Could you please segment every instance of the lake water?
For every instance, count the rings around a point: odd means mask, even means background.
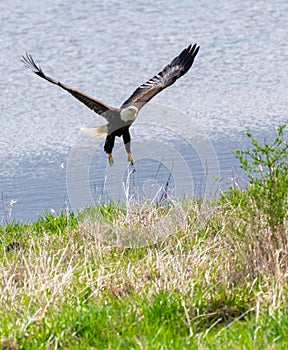
[[[219,184],[223,190],[238,173],[237,162],[233,155],[233,150],[247,146],[246,130],[250,129],[259,139],[272,138],[279,124],[287,123],[288,49],[287,34],[288,2],[283,0],[267,1],[171,1],[96,1],[86,0],[79,2],[49,0],[37,2],[16,0],[0,2],[1,33],[0,80],[1,127],[0,132],[0,187],[3,203],[0,213],[0,220],[5,220],[4,202],[15,200],[11,217],[20,220],[35,219],[46,210],[59,211],[67,206],[75,210],[108,197],[116,200],[125,198],[122,185],[127,169],[126,154],[119,139],[116,145],[114,166],[110,168],[102,148],[104,140],[91,140],[81,136],[80,127],[94,123],[101,126],[103,120],[65,92],[30,73],[20,61],[20,56],[28,51],[47,74],[117,107],[141,84],[159,71],[188,44],[196,42],[202,47],[190,72],[172,86],[159,94],[141,112],[132,130],[136,173],[130,175],[131,185],[135,187],[135,196],[154,197],[161,186],[165,186],[171,172],[169,183],[174,196],[189,196],[196,194],[213,195]]]

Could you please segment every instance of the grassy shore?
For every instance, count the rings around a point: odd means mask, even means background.
[[[1,276],[0,315],[1,344],[3,349],[191,349],[266,349],[286,348],[288,340],[287,277],[287,250],[282,236],[275,248],[274,234],[263,216],[254,217],[253,222],[244,221],[239,210],[227,199],[214,202],[192,201],[173,204],[162,210],[146,203],[145,209],[135,206],[135,210],[128,211],[116,205],[103,205],[80,215],[47,215],[35,223],[6,225],[1,228],[1,245],[0,272]],[[143,235],[143,229],[148,227],[146,219],[154,217],[153,227],[162,221],[162,229],[167,229],[164,237],[141,247],[114,247],[103,239],[103,233],[121,228],[123,236],[130,236],[130,227],[137,221],[138,233]],[[181,215],[181,224],[168,222],[176,216]],[[137,236],[137,230],[134,224],[133,234]]]
[[[141,204],[130,201],[125,207],[113,203],[100,205],[77,214],[46,215],[35,223],[25,224],[6,224],[0,227],[1,246],[0,267],[0,343],[3,349],[209,349],[286,349],[288,342],[288,265],[287,248],[288,220],[288,144],[283,137],[283,129],[279,128],[279,133],[273,145],[261,145],[252,139],[252,151],[239,151],[237,155],[249,181],[247,189],[232,188],[216,200],[200,200],[176,202],[171,200],[167,206],[146,202]]]

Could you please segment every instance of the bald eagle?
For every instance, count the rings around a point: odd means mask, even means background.
[[[198,52],[200,47],[195,44],[187,47],[155,76],[137,88],[127,100],[122,104],[120,108],[115,108],[110,106],[95,98],[89,96],[76,89],[70,87],[46,75],[36,63],[31,55],[27,53],[22,56],[22,60],[26,66],[32,70],[35,74],[51,83],[57,85],[71,94],[96,113],[106,119],[107,124],[94,128],[84,128],[81,130],[97,138],[98,136],[107,135],[104,147],[104,151],[108,154],[108,160],[110,165],[114,164],[112,153],[116,136],[122,137],[128,157],[128,161],[133,165],[133,157],[131,151],[131,139],[129,129],[136,118],[141,108],[158,93],[172,84],[179,78],[185,74],[191,67]]]

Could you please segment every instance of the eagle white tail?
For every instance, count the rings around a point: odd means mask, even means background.
[[[93,137],[97,138],[108,134],[108,130],[107,125],[102,125],[102,126],[90,128],[80,128],[80,130],[86,134],[87,134]]]

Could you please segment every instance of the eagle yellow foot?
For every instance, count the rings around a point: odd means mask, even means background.
[[[134,160],[132,154],[132,153],[128,153],[128,161],[133,165],[134,164]]]
[[[112,166],[114,161],[113,158],[112,153],[108,154],[108,159],[110,166]]]
[[[132,168],[132,173],[135,173],[136,171],[135,167],[134,166],[134,161],[133,157],[131,153],[128,153],[128,160],[131,164]]]

